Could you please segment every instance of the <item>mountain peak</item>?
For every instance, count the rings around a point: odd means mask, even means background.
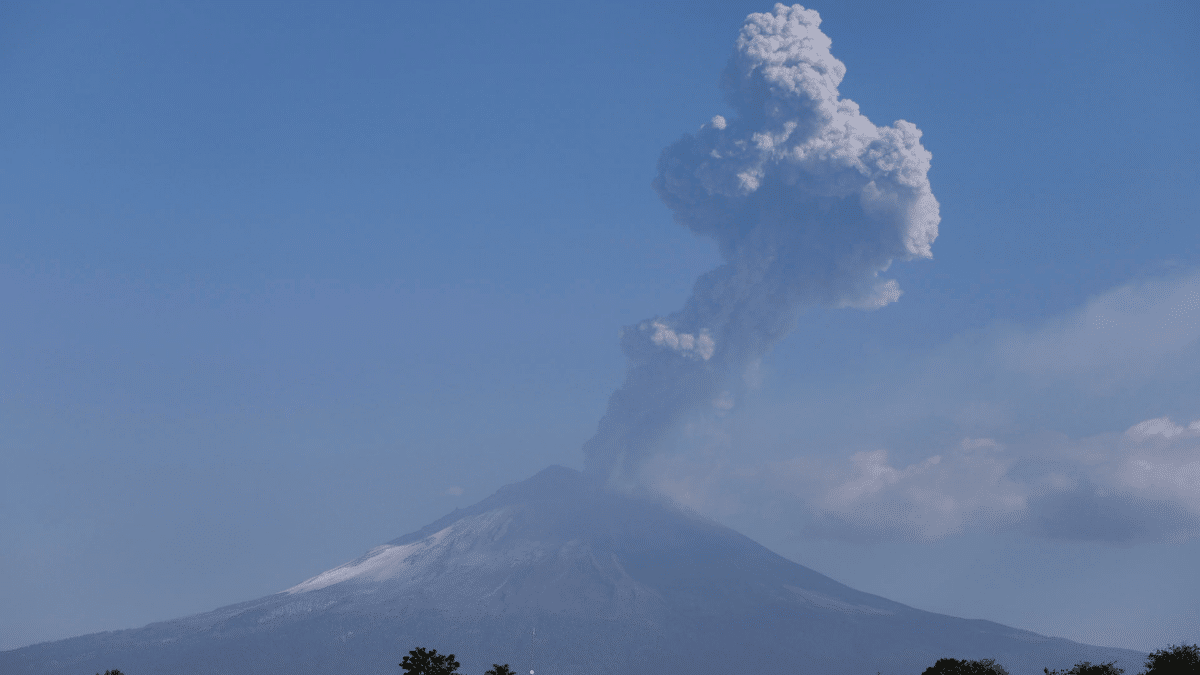
[[[129,672],[222,673],[288,672],[299,675],[335,672],[390,672],[402,653],[419,645],[457,654],[466,673],[480,672],[494,662],[544,673],[600,673],[725,672],[731,669],[839,673],[920,671],[940,657],[996,658],[1014,672],[1071,666],[1076,660],[1117,661],[1134,668],[1142,655],[1126,651],[1091,647],[994,624],[928,613],[850,588],[782,557],[730,529],[646,496],[625,494],[599,488],[578,471],[554,465],[467,508],[459,509],[418,531],[372,549],[364,556],[262,599],[132,631],[99,634],[0,653],[0,671],[56,675],[120,667]]]

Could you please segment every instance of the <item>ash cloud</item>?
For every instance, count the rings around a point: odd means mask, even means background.
[[[600,480],[627,480],[685,414],[717,401],[732,406],[729,389],[792,329],[805,307],[821,306],[875,309],[896,301],[902,293],[896,281],[879,278],[894,261],[931,257],[930,247],[937,235],[940,211],[927,179],[931,156],[920,143],[921,132],[908,121],[878,128],[837,92],[846,67],[830,53],[831,40],[820,31],[817,11],[777,4],[772,12],[747,16],[720,84],[736,116],[718,116],[664,150],[653,187],[681,225],[715,240],[725,263],[697,279],[691,297],[680,311],[624,328],[621,344],[629,360],[625,383],[612,396],[596,435],[584,447],[587,473]]]

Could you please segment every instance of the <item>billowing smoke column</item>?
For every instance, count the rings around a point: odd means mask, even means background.
[[[939,222],[939,207],[926,178],[932,156],[920,144],[921,131],[903,120],[878,128],[837,92],[846,68],[830,54],[831,40],[819,30],[818,12],[776,4],[773,13],[752,14],[746,20],[721,83],[727,99],[738,115],[730,120],[719,116],[664,150],[653,186],[681,224],[716,240],[725,264],[699,277],[683,310],[624,329],[621,344],[630,361],[625,383],[612,396],[596,435],[584,447],[588,474],[599,480],[629,478],[681,416],[704,405],[729,405],[724,390],[793,328],[803,308],[816,305],[875,309],[897,300],[901,292],[896,282],[878,278],[895,259],[929,258]]]

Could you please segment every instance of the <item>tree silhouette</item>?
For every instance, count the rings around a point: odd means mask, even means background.
[[[1172,645],[1165,649],[1157,650],[1149,655],[1145,664],[1145,670],[1141,675],[1200,675],[1200,645],[1194,644],[1190,645]]]
[[[111,669],[113,670],[106,670],[104,674],[105,675],[124,675],[122,672],[116,669]],[[96,675],[100,675],[98,672]]]
[[[1009,675],[1008,671],[992,659],[972,660],[962,660],[951,658],[942,658],[937,661],[934,666],[927,668],[921,675]]]
[[[484,675],[516,675],[514,671],[510,668],[508,664],[493,664],[492,669],[485,671]]]
[[[1087,661],[1084,661],[1077,664],[1069,670],[1052,670],[1044,668],[1045,675],[1121,675],[1125,670],[1116,666],[1115,661],[1101,664],[1093,664]]]
[[[427,651],[422,646],[410,651],[408,656],[403,657],[400,667],[405,671],[406,675],[457,675],[457,670],[460,665],[453,654],[442,655],[437,653],[436,649]]]

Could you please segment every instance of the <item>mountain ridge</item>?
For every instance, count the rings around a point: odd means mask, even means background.
[[[522,670],[557,673],[722,671],[749,667],[820,673],[918,673],[939,657],[996,658],[1015,674],[1073,665],[1077,660],[1116,661],[1132,673],[1144,655],[1133,651],[1083,645],[982,620],[961,619],[927,612],[852,588],[776,554],[731,529],[657,499],[600,489],[571,468],[551,467],[524,481],[509,485],[470,507],[456,510],[418,530],[374,548],[358,558],[266,597],[144,627],[89,635],[0,652],[0,673],[59,675],[118,668],[127,673],[290,673],[395,673],[400,656],[417,645],[457,654],[468,674],[505,661]]]

